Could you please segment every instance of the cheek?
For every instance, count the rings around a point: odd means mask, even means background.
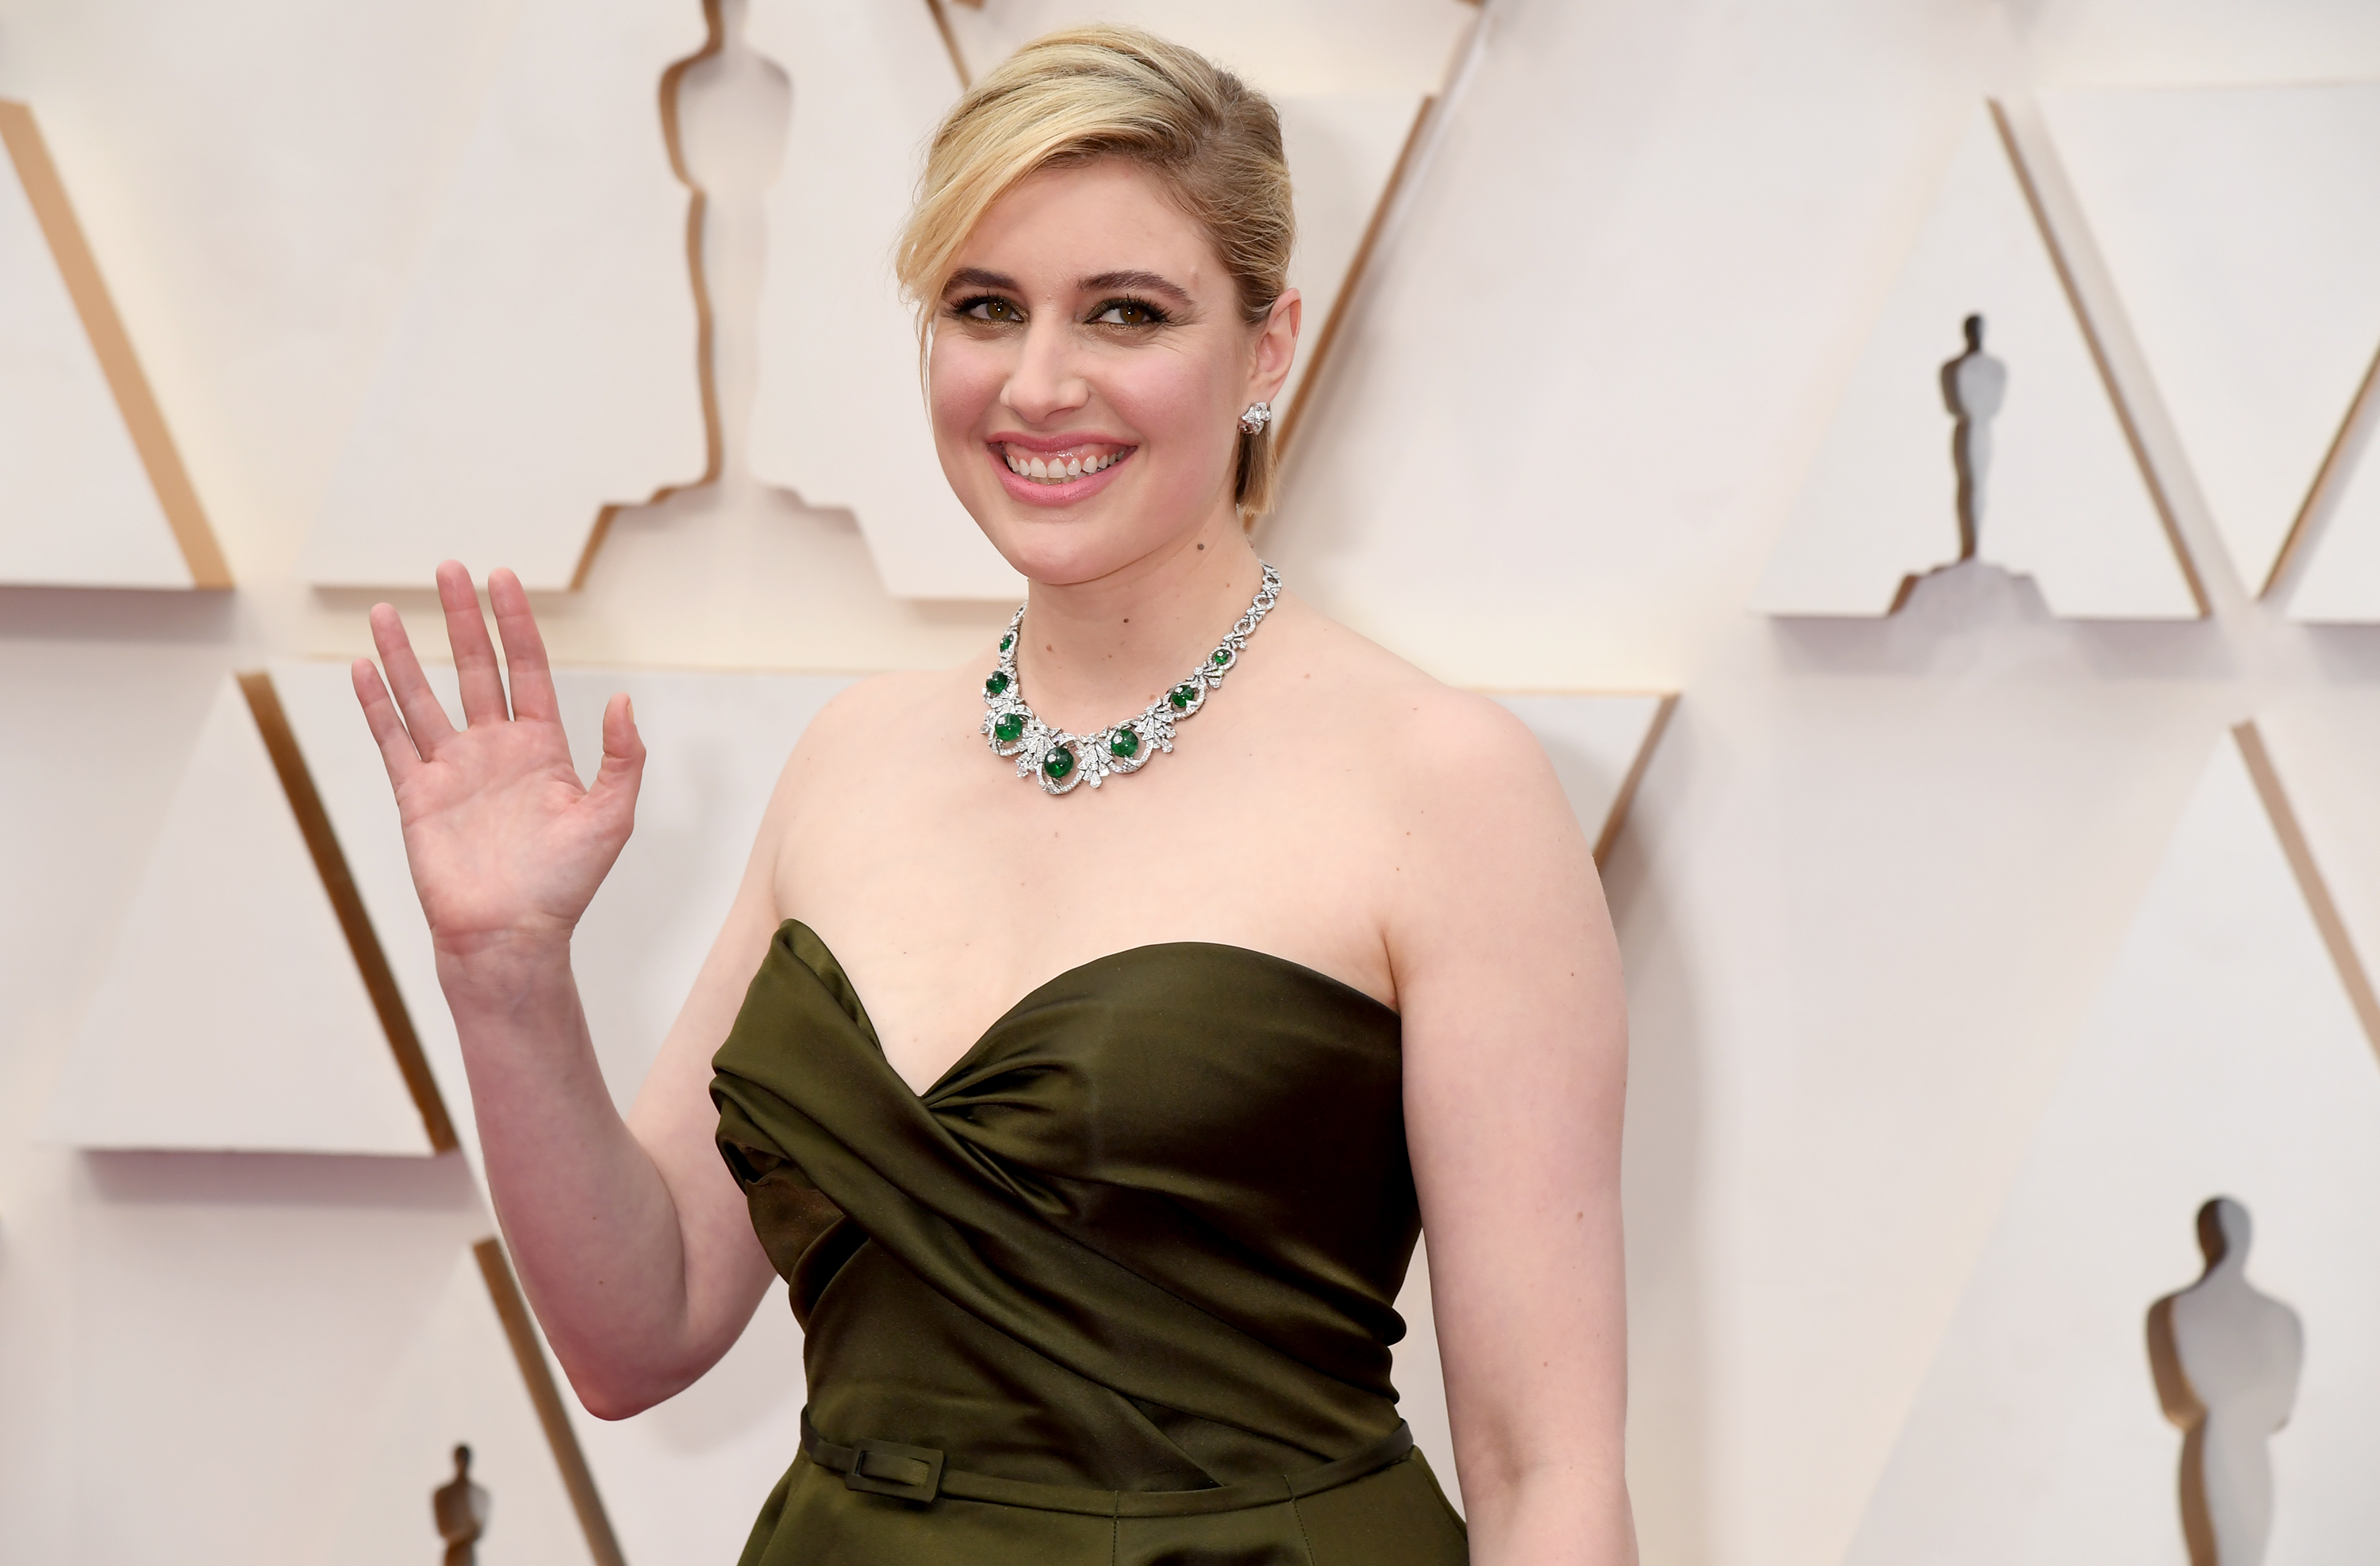
[[[1158,450],[1153,454],[1179,464],[1206,468],[1231,445],[1228,416],[1218,412],[1225,399],[1213,367],[1196,357],[1153,351],[1119,363],[1105,382],[1110,402],[1139,435]]]
[[[953,333],[936,337],[929,363],[928,401],[938,444],[971,442],[983,428],[996,403],[1007,371],[1007,356],[997,347]]]

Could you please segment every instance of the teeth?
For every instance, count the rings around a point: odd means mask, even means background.
[[[1087,456],[1079,453],[1070,453],[1049,458],[1027,455],[1010,447],[1002,447],[1002,456],[1008,467],[1019,476],[1049,483],[1061,483],[1103,471],[1111,467],[1126,453],[1118,451]]]

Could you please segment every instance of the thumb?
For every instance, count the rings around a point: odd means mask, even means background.
[[[602,759],[589,795],[603,804],[626,810],[631,816],[640,783],[647,753],[634,719],[631,699],[625,693],[613,695],[606,706],[601,729]]]

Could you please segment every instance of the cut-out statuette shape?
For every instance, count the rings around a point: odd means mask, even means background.
[[[471,1449],[461,1443],[454,1448],[455,1476],[432,1493],[433,1518],[444,1545],[443,1566],[476,1566],[476,1546],[484,1534],[491,1509],[489,1491],[470,1479]]]
[[[2244,1274],[2253,1230],[2245,1206],[2219,1196],[2202,1206],[2196,1222],[2207,1269],[2199,1281],[2156,1302],[2148,1317],[2149,1348],[2159,1397],[2168,1418],[2186,1431],[2180,1476],[2180,1508],[2192,1566],[2260,1566],[2271,1531],[2274,1497],[2268,1439],[2287,1423],[2296,1400],[2304,1351],[2303,1326],[2291,1307],[2255,1290]]]

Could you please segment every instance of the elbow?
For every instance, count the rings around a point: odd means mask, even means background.
[[[627,1390],[607,1387],[589,1388],[578,1387],[574,1383],[581,1406],[600,1421],[613,1422],[630,1418],[664,1401],[662,1397],[640,1396]]]
[[[597,1419],[612,1422],[628,1419],[671,1399],[695,1378],[657,1374],[650,1370],[642,1374],[603,1373],[592,1370],[581,1371],[565,1366],[570,1385],[582,1407]]]

